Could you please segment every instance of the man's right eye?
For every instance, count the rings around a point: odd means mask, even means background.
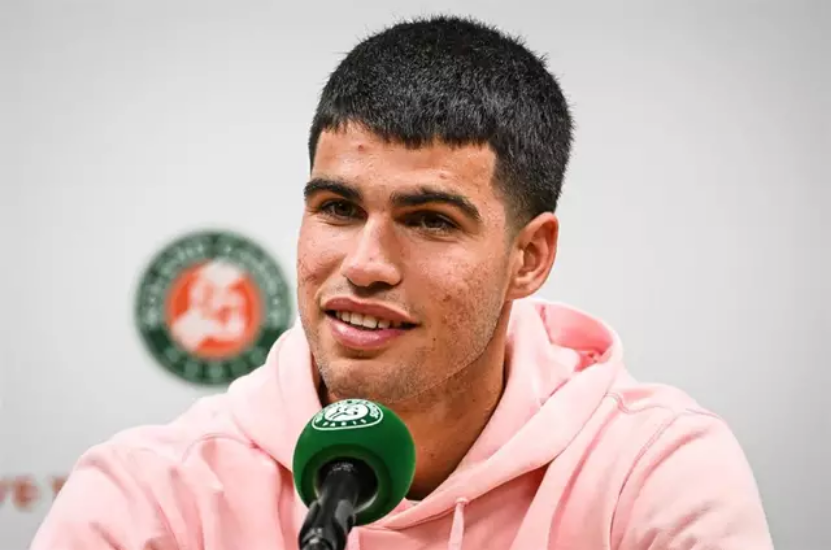
[[[357,216],[357,209],[352,203],[342,200],[331,200],[323,203],[318,209],[318,211],[324,214],[337,219],[351,219]]]

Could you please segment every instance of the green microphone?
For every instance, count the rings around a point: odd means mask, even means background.
[[[301,499],[309,509],[298,539],[301,550],[344,550],[349,532],[354,526],[371,523],[383,517],[396,507],[406,495],[412,483],[415,470],[416,456],[413,439],[404,422],[385,406],[363,399],[346,399],[331,404],[319,411],[306,425],[297,442],[293,459],[293,475],[296,489]]]

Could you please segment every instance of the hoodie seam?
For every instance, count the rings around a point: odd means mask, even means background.
[[[161,526],[169,537],[174,540],[180,549],[187,550],[190,546],[182,542],[173,529],[169,520],[158,500],[154,496],[152,489],[152,484],[148,483],[141,474],[137,474],[137,479],[141,480],[140,486],[144,495],[157,513]],[[159,461],[162,457],[153,449],[140,446],[128,448],[124,450],[124,458],[135,465],[134,459],[136,455],[140,453],[150,455],[155,461]],[[136,468],[134,472],[142,472],[143,468]]]
[[[629,415],[634,415],[643,412],[656,409],[660,409],[673,412],[674,416],[672,420],[680,416],[691,414],[692,415],[699,415],[708,416],[723,421],[722,417],[710,411],[698,408],[684,407],[683,408],[675,407],[665,404],[651,404],[638,408],[629,407],[621,395],[615,392],[607,392],[606,397],[612,398],[616,403],[619,410],[623,413]]]
[[[643,445],[633,461],[627,473],[622,481],[617,497],[617,505],[614,510],[613,516],[611,521],[610,538],[612,539],[613,531],[613,527],[617,513],[619,500],[626,487],[629,483],[634,472],[641,463],[644,457],[651,447],[676,423],[685,417],[698,416],[708,417],[723,422],[721,417],[711,412],[687,408],[677,411],[660,425]],[[653,408],[664,408],[671,410],[670,408],[659,405],[654,405],[633,412],[639,412]]]
[[[250,446],[246,440],[224,433],[210,432],[212,433],[202,434],[190,442],[178,457],[171,461],[178,466],[186,466],[188,455],[200,444],[208,440],[215,439],[227,439],[235,441],[246,446]],[[173,529],[168,518],[160,504],[155,498],[150,498],[149,500],[159,516],[162,526],[168,535],[177,543],[177,547],[186,550],[191,547],[183,543],[179,538]],[[150,455],[155,461],[163,461],[164,457],[154,448],[141,445],[139,446],[133,446],[125,450],[125,458],[132,461],[134,456],[139,453]],[[147,496],[153,496],[152,491],[148,494],[151,485],[147,483],[147,488],[144,490]],[[142,478],[143,485],[147,482]]]
[[[179,461],[182,465],[186,463],[192,451],[201,444],[211,440],[224,439],[233,441],[239,443],[244,446],[250,448],[254,448],[252,442],[240,437],[226,433],[220,432],[211,432],[199,436],[190,442],[182,452],[179,458]]]
[[[616,521],[618,503],[635,470],[640,463],[650,447],[658,440],[682,414],[678,413],[665,420],[662,425],[657,428],[652,435],[643,445],[633,461],[624,478],[619,489],[617,497],[617,506],[614,507],[614,511],[611,518],[609,538],[612,543],[614,525]],[[657,408],[660,406],[654,406],[646,408]],[[618,403],[622,404],[618,399]]]

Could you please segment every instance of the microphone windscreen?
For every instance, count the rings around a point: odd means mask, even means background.
[[[293,458],[293,476],[297,492],[304,503],[308,506],[316,500],[322,483],[321,472],[327,464],[341,460],[349,460],[361,462],[370,468],[376,477],[376,493],[368,502],[360,503],[356,511],[356,526],[371,523],[383,517],[396,507],[407,494],[413,480],[416,461],[415,447],[411,434],[402,420],[389,409],[378,403],[361,399],[347,399],[330,404],[321,410],[308,422],[297,441]]]

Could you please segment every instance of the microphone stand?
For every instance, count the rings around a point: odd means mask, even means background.
[[[350,461],[340,461],[332,464],[325,470],[320,495],[310,506],[304,523],[299,534],[299,546],[301,550],[344,550],[348,534],[355,524],[356,518],[355,511],[361,491],[361,473],[357,465]]]

